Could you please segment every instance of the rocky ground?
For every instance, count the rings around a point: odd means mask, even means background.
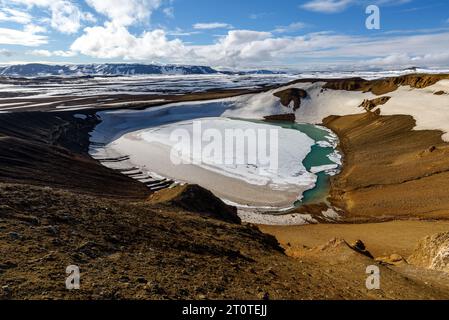
[[[292,257],[285,255],[273,237],[265,235],[253,226],[236,224],[205,217],[170,205],[151,205],[144,201],[130,202],[93,197],[56,189],[6,184],[1,184],[0,189],[1,208],[0,237],[1,262],[0,266],[1,298],[6,299],[259,299],[268,296],[273,299],[448,299],[449,293],[438,285],[429,286],[417,277],[405,276],[390,267],[379,265],[384,279],[381,290],[370,291],[365,288],[366,267],[377,263],[341,242],[307,251],[300,255]],[[68,291],[65,287],[66,269],[67,265],[78,265],[81,272],[81,291]]]

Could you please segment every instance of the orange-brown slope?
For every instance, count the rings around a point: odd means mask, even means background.
[[[347,212],[347,219],[352,220],[381,219],[407,217],[436,218],[449,218],[449,144],[442,141],[441,136],[443,132],[426,130],[418,131],[412,130],[416,123],[411,116],[400,115],[388,116],[379,116],[373,113],[368,112],[363,114],[343,116],[342,117],[332,116],[324,120],[325,125],[332,129],[340,138],[340,146],[345,156],[343,172],[332,180],[331,199],[333,203]]]
[[[92,115],[85,120],[77,119],[70,113],[57,113],[25,112],[23,113],[10,113],[0,114],[0,182],[18,183],[60,188],[86,193],[105,196],[138,198],[143,199],[148,196],[149,191],[143,184],[101,165],[87,154],[89,143],[89,133],[99,121]]]
[[[327,83],[324,86],[325,89],[355,91],[371,92],[376,95],[382,95],[397,90],[399,86],[410,86],[413,88],[423,88],[436,84],[439,80],[449,79],[449,74],[412,74],[395,77],[371,80],[365,80],[361,78],[338,79],[332,80],[326,80]]]

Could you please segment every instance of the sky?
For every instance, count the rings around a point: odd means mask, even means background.
[[[218,68],[241,69],[261,68],[268,69],[294,68],[299,70],[356,69],[395,69],[415,66],[419,67],[442,68],[449,67],[449,1],[443,0],[222,0],[0,0],[0,64],[37,62],[50,63],[168,63],[198,65],[207,65]],[[379,7],[379,28],[367,28],[365,21],[376,22],[372,5]]]

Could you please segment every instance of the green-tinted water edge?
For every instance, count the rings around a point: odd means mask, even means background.
[[[317,179],[315,187],[304,192],[302,200],[295,203],[295,206],[299,206],[309,204],[327,203],[327,199],[330,189],[330,176],[324,172],[316,173]],[[266,121],[254,120],[253,122],[270,124],[279,126],[283,128],[297,130],[305,134],[317,143],[320,141],[327,141],[330,134],[330,132],[323,128],[321,128],[315,125],[304,123],[295,123],[280,121]],[[336,164],[330,160],[328,156],[336,151],[331,147],[323,147],[316,144],[312,146],[311,151],[302,162],[307,171],[310,171],[312,167]]]

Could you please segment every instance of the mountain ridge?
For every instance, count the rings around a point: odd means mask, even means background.
[[[182,75],[193,74],[213,74],[220,73],[216,70],[207,66],[170,65],[142,64],[121,64],[117,63],[99,64],[81,64],[73,65],[67,64],[53,65],[37,63],[31,63],[29,64],[19,64],[0,67],[0,75],[7,76],[84,76],[103,75],[107,76],[120,75],[144,75],[157,74],[174,75],[178,74]]]
[[[26,64],[20,64],[0,66],[0,76],[25,77],[54,76],[111,76],[156,75],[199,75],[216,74],[239,75],[262,74],[279,74],[280,72],[268,70],[234,71],[220,71],[208,66],[192,65],[181,65],[169,64],[165,65],[155,64],[123,63],[87,64],[57,64],[53,65],[41,63],[30,63]]]

